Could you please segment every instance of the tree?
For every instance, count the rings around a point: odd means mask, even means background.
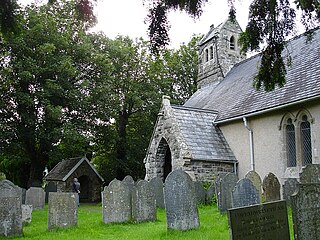
[[[242,50],[245,52],[249,50],[260,50],[261,44],[266,45],[262,50],[261,64],[257,75],[254,81],[254,86],[258,89],[262,88],[267,91],[271,91],[278,87],[282,87],[285,83],[286,65],[281,54],[286,44],[286,37],[294,33],[296,16],[296,10],[300,10],[302,14],[301,20],[307,31],[319,24],[320,14],[320,2],[316,0],[299,0],[295,1],[296,9],[292,8],[289,0],[254,0],[250,6],[249,15],[249,21],[245,31],[242,35],[240,41],[243,47]],[[152,46],[153,52],[157,53],[161,47],[167,46],[169,38],[167,34],[169,25],[167,19],[167,14],[170,9],[177,9],[185,11],[190,15],[194,17],[198,17],[202,9],[204,4],[207,0],[149,0],[150,5],[148,18],[149,26],[149,35]],[[230,7],[230,14],[231,18],[235,18],[234,0],[228,0]]]
[[[82,97],[84,93],[81,88],[86,82],[88,72],[86,69],[91,47],[86,48],[87,44],[85,33],[86,24],[77,21],[74,2],[62,3],[40,7],[30,6],[21,17],[21,32],[1,42],[1,54],[0,115],[1,123],[0,127],[1,143],[0,167],[5,174],[17,184],[25,187],[41,183],[43,170],[49,163],[50,156],[60,157],[64,154],[57,154],[62,145],[81,134],[75,135],[74,132],[85,132],[85,118],[82,113],[83,105]],[[80,140],[81,144],[87,144],[87,141]]]

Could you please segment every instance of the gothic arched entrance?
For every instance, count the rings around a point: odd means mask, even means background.
[[[161,169],[159,169],[161,173],[162,176],[161,177],[163,181],[164,182],[169,173],[172,171],[172,159],[170,147],[168,145],[167,141],[163,138],[162,138],[159,144],[156,157],[157,161],[157,162],[161,163],[159,165]]]

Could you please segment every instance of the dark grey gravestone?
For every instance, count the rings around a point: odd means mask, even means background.
[[[48,182],[48,183],[45,188],[45,203],[48,203],[48,199],[50,191],[51,192],[57,192],[57,187],[55,183],[53,182]]]
[[[76,200],[76,193],[56,192],[50,192],[49,194],[48,205],[48,229],[50,230],[56,228],[65,228],[77,225],[78,215],[78,208]]]
[[[215,195],[216,197],[216,192],[215,183],[212,183],[207,190],[206,195],[206,202],[210,204],[213,202]]]
[[[295,178],[289,178],[284,182],[283,189],[283,199],[286,200],[288,205],[291,205],[291,196],[299,190],[299,183],[297,179]]]
[[[26,196],[26,189],[22,188],[21,188],[22,202],[22,204],[25,204]]]
[[[32,205],[34,210],[36,209],[40,209],[44,208],[45,202],[45,193],[43,189],[38,187],[30,187],[26,192],[26,200],[25,204],[28,205]]]
[[[206,202],[206,191],[203,186],[202,182],[195,181],[194,183],[195,187],[196,196],[198,204],[205,204]]]
[[[115,179],[110,182],[108,186],[104,188],[104,190],[102,193],[102,204],[103,222],[107,224],[110,223],[118,223],[127,222],[131,220],[132,211],[131,204],[131,193],[128,186],[122,182],[116,179]]]
[[[320,196],[320,184],[312,183],[308,184],[307,183],[303,184],[300,184],[298,192],[291,197],[292,216],[295,240],[320,240],[320,200],[319,202]]]
[[[133,221],[137,222],[150,221],[156,221],[156,211],[157,213],[156,205],[156,201],[155,194],[150,183],[144,180],[140,180],[133,189],[132,196],[132,217]]]
[[[159,208],[165,208],[164,203],[163,185],[162,179],[159,177],[154,177],[156,178],[152,178],[150,181],[151,186],[155,194],[156,200],[156,206]]]
[[[128,186],[130,191],[132,191],[133,187],[134,187],[135,183],[133,179],[130,175],[127,175],[122,181],[124,184]]]
[[[228,173],[219,173],[217,176],[216,180],[215,181],[215,190],[217,199],[217,203],[218,209],[221,204],[221,184],[222,178]]]
[[[0,236],[10,237],[11,236],[22,236],[22,221],[21,198],[21,189],[8,180],[2,180],[0,183]]]
[[[175,230],[186,230],[198,228],[200,224],[197,206],[197,200],[195,194],[194,184],[190,176],[186,173],[181,170],[175,170],[170,173],[167,177],[165,181],[164,195],[165,201],[166,214],[167,222],[167,228]]]
[[[280,185],[279,181],[276,176],[272,173],[268,173],[268,174],[263,180],[263,185],[262,183],[264,194],[265,202],[277,201],[281,199],[280,194]]]
[[[287,212],[286,201],[277,201],[275,202],[262,204],[245,207],[241,208],[229,209],[228,212],[229,229],[230,233],[230,239],[235,240],[273,240],[277,239],[286,240],[290,240],[290,237],[288,223],[288,217]]]
[[[232,208],[232,192],[238,180],[238,177],[233,173],[228,173],[228,174],[224,176],[221,180],[220,185],[220,200],[221,200],[218,207],[221,213],[227,211],[227,209]]]
[[[312,164],[305,166],[300,174],[300,180],[301,184],[308,183],[320,183],[320,164]]]
[[[232,207],[235,208],[243,207],[248,206],[255,205],[260,203],[260,198],[258,190],[256,188],[250,180],[246,178],[239,180],[236,185],[232,192]]]
[[[260,200],[261,200],[262,192],[262,181],[260,175],[256,172],[252,170],[253,171],[249,171],[245,176],[245,178],[246,178],[252,181],[253,184],[257,189],[259,193]]]
[[[28,205],[22,204],[22,221],[23,225],[28,224],[30,224],[32,220],[32,205]]]

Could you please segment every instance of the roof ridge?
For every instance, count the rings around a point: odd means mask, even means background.
[[[218,114],[218,111],[215,110],[205,109],[200,108],[188,107],[180,105],[171,105],[172,108],[176,109],[187,110],[200,112],[204,112]]]

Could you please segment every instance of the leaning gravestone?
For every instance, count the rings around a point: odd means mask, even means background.
[[[262,204],[245,207],[241,208],[229,209],[228,212],[229,229],[230,233],[230,239],[235,240],[273,240],[277,239],[286,240],[290,240],[290,237],[288,223],[288,217],[287,212],[286,201],[277,201],[275,202]],[[310,240],[313,238],[305,238]]]
[[[150,221],[156,221],[156,211],[157,213],[156,204],[156,200],[154,192],[149,182],[148,182],[144,180],[140,180],[133,189],[132,196],[132,217],[133,221],[137,222]]]
[[[48,229],[50,230],[56,228],[65,228],[77,225],[78,213],[78,208],[76,200],[76,194],[74,193],[58,192],[50,192],[49,194],[48,205]]]
[[[284,182],[283,189],[283,199],[286,200],[288,205],[291,205],[291,196],[299,190],[299,183],[297,179],[295,178],[289,178]]]
[[[245,176],[245,178],[246,178],[252,181],[253,185],[257,188],[259,195],[261,201],[262,191],[262,181],[260,175],[256,172],[252,170],[248,172]]]
[[[264,193],[265,201],[266,202],[277,201],[281,199],[280,196],[280,185],[279,181],[276,176],[272,173],[268,173],[268,174],[263,180],[263,185],[262,183]]]
[[[205,204],[206,202],[206,191],[203,186],[202,182],[195,181],[194,183],[195,187],[196,196],[198,204]]]
[[[215,193],[216,195],[215,183],[212,183],[207,190],[206,195],[206,202],[210,204],[211,204],[214,199]]]
[[[22,204],[22,221],[23,225],[28,224],[30,224],[32,220],[32,205],[28,205]]]
[[[104,188],[104,190],[102,193],[102,204],[103,222],[108,224],[109,223],[118,223],[127,222],[131,220],[132,209],[131,206],[131,194],[128,186],[122,182],[116,179],[115,179],[110,182],[108,186]]]
[[[150,180],[150,184],[155,194],[156,200],[156,206],[159,208],[165,208],[164,203],[163,187],[163,183],[161,178],[159,177],[155,177]]]
[[[220,199],[219,206],[218,206],[221,213],[227,211],[227,209],[231,208],[232,206],[232,192],[238,180],[238,177],[233,173],[228,173],[228,174],[224,176],[221,180],[220,185]]]
[[[319,173],[319,165],[309,165],[301,172],[300,177],[301,184],[299,184],[299,191],[291,197],[292,213],[292,217],[294,229],[295,240],[303,240],[307,239],[318,240],[320,239],[320,200],[319,202],[320,194],[320,182],[319,175],[314,175]]]
[[[186,230],[198,228],[200,224],[197,206],[197,200],[195,195],[194,184],[190,176],[186,173],[181,170],[173,170],[167,177],[165,181],[164,195],[165,201],[166,214],[167,222],[167,228],[175,230]]]
[[[34,210],[36,209],[40,209],[44,208],[45,202],[45,193],[43,189],[38,187],[30,187],[26,192],[26,200],[25,204],[28,205],[32,205]]]
[[[239,180],[236,185],[232,192],[232,207],[235,208],[243,207],[248,206],[255,205],[260,203],[260,198],[258,190],[256,188],[250,180],[246,178]]]
[[[6,236],[4,237],[15,236],[22,236],[22,222],[21,199],[21,189],[17,186],[16,186],[11,182],[7,180],[2,180],[0,183],[0,236]]]

